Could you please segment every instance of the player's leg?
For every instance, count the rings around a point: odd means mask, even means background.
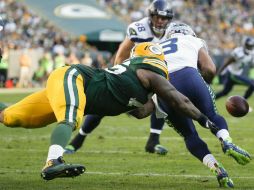
[[[253,86],[249,86],[247,90],[245,92],[243,97],[246,99],[247,99],[252,95],[254,91],[254,87]]]
[[[100,123],[103,116],[93,115],[87,115],[84,122],[83,123],[78,133],[72,140],[69,144],[69,145],[65,147],[65,154],[72,154],[76,152],[83,144],[85,139],[86,139],[87,135],[91,133]]]
[[[216,93],[216,94],[215,98],[218,99],[221,97],[222,97],[228,94],[232,89],[234,85],[234,83],[231,78],[229,72],[227,75],[227,79],[226,77],[225,82],[222,90]]]
[[[196,74],[195,85],[193,86],[192,87],[195,92],[194,96],[190,96],[189,98],[200,111],[206,115],[207,115],[210,120],[211,121],[216,124],[216,126],[221,130],[217,131],[212,131],[213,134],[221,141],[223,152],[232,157],[240,164],[244,165],[250,162],[250,156],[247,151],[246,151],[232,143],[232,140],[229,133],[228,128],[226,121],[222,116],[217,113],[216,105],[215,104],[214,95],[212,90],[203,80],[199,75],[200,74]]]
[[[56,119],[52,109],[46,96],[46,90],[41,90],[26,97],[17,103],[12,105],[8,107],[5,107],[3,103],[1,107],[2,111],[0,111],[1,115],[1,122],[5,125],[9,127],[37,128],[42,127],[43,127],[47,125],[56,121]]]
[[[161,119],[157,119],[155,113],[153,113],[150,118],[150,134],[145,147],[145,150],[150,153],[156,153],[162,155],[163,155],[167,154],[168,150],[160,144],[159,138],[163,128],[164,124],[164,119],[160,118]]]
[[[244,96],[242,96],[246,99],[248,99],[252,94],[254,90],[254,81],[247,77],[243,76],[235,76],[234,75],[233,80],[239,84],[244,85],[249,87],[245,92]]]
[[[62,68],[55,70],[50,76],[47,82],[47,96],[49,100],[51,106],[57,119],[57,126],[54,130],[51,135],[51,141],[48,153],[46,164],[42,171],[41,175],[43,179],[48,180],[60,177],[73,177],[77,176],[81,174],[85,171],[85,167],[81,165],[77,164],[67,164],[63,161],[62,157],[64,152],[64,148],[69,141],[73,130],[75,130],[81,123],[86,102],[86,97],[84,93],[83,79],[76,69],[71,67],[62,67]]]
[[[177,133],[183,136],[186,146],[190,153],[198,159],[213,172],[216,176],[220,186],[225,187],[234,187],[233,182],[229,177],[226,171],[221,164],[220,164],[209,150],[207,145],[199,136],[195,129],[195,127],[191,119],[186,118],[176,113],[172,110],[166,110],[169,115],[167,121],[168,124],[175,129]]]

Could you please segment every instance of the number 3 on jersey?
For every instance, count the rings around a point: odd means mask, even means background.
[[[178,39],[177,38],[174,38],[167,40],[162,43],[161,44],[162,47],[164,51],[165,56],[167,54],[178,52],[176,51],[178,50],[177,43]]]

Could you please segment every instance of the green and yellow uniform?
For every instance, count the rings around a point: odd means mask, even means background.
[[[4,112],[4,124],[8,126],[21,126],[27,128],[31,128],[42,127],[56,121],[61,122],[63,121],[73,123],[76,127],[80,125],[83,115],[90,114],[95,114],[105,116],[109,116],[118,115],[141,106],[146,103],[149,97],[150,91],[144,88],[137,77],[136,72],[137,69],[146,69],[157,73],[167,78],[168,75],[166,63],[158,58],[149,56],[151,57],[136,57],[121,64],[104,70],[89,67],[79,64],[71,66],[66,66],[55,70],[51,74],[47,82],[46,89],[42,90],[27,97],[16,104],[7,108]]]

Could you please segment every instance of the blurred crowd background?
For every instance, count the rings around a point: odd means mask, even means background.
[[[40,17],[32,10],[28,8],[21,2],[10,0],[0,0],[0,11],[1,21],[4,25],[4,29],[1,33],[1,47],[3,47],[3,59],[0,65],[0,87],[25,87],[44,86],[49,73],[53,70],[66,64],[69,65],[79,63],[99,68],[104,68],[111,65],[114,52],[100,51],[94,46],[88,44],[86,40],[86,36],[72,37],[68,33],[61,30],[48,21]],[[175,16],[174,20],[179,20],[191,25],[199,37],[204,39],[207,43],[211,54],[216,64],[221,64],[223,60],[232,49],[237,46],[241,46],[244,36],[254,36],[254,0],[171,0]],[[114,13],[121,19],[128,24],[147,16],[147,9],[151,1],[149,0],[97,0],[98,5],[110,12]],[[8,63],[11,61],[17,63],[16,72],[20,73],[19,77],[13,77],[10,71],[8,71]]]

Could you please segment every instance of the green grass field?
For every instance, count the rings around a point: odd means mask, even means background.
[[[145,153],[144,148],[149,132],[149,119],[137,120],[133,118],[129,118],[125,115],[114,117],[106,117],[102,122],[99,128],[95,130],[93,134],[88,137],[85,144],[80,151],[73,155],[66,155],[64,159],[68,162],[84,164],[87,169],[86,173],[79,177],[71,179],[57,179],[50,181],[43,181],[40,177],[40,172],[46,159],[50,135],[52,130],[55,126],[54,124],[45,128],[32,130],[20,129],[9,129],[0,124],[0,190],[14,189],[23,190],[33,189],[48,190],[100,190],[104,189],[125,190],[148,190],[161,189],[184,190],[202,190],[219,189],[217,181],[214,175],[201,163],[190,154],[185,147],[183,140],[179,135],[170,128],[166,126],[161,136],[161,144],[165,145],[169,149],[169,153],[165,156]],[[197,125],[200,135],[208,144],[211,150],[219,161],[221,161],[234,181],[235,189],[254,190],[254,164],[253,162],[245,166],[240,166],[232,159],[223,154],[219,142],[208,130],[204,129]],[[225,98],[221,98],[217,103],[218,110],[227,119],[234,142],[254,154],[254,112],[249,113],[248,115],[242,118],[234,118],[227,113],[224,106]],[[13,93],[9,94],[8,92],[2,93],[0,88],[0,102],[14,103],[23,97],[28,94]],[[230,95],[237,94],[241,94],[245,88],[239,87]],[[249,99],[250,106],[254,106],[254,96]]]

